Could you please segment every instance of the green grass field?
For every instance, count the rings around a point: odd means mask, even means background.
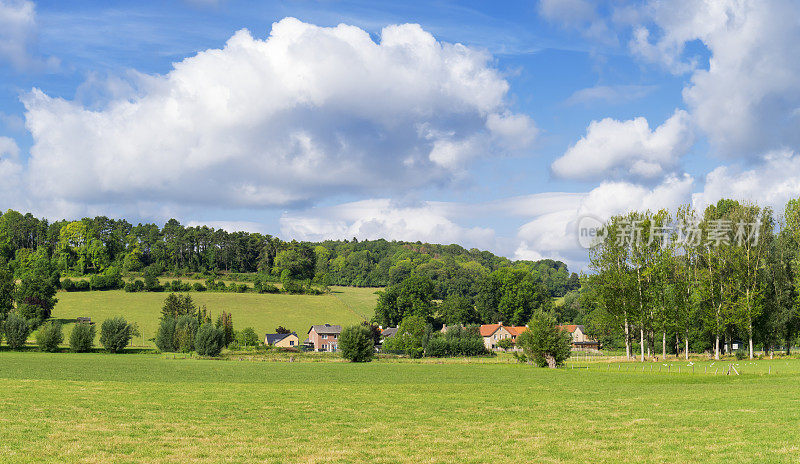
[[[281,325],[295,331],[303,339],[310,325],[326,323],[347,325],[371,318],[377,298],[374,288],[333,287],[330,294],[318,295],[299,295],[241,293],[189,292],[198,306],[205,305],[213,319],[224,310],[232,313],[235,329],[252,326],[261,336]],[[57,294],[58,302],[51,316],[66,323],[64,331],[67,340],[75,318],[85,316],[98,323],[109,317],[124,316],[128,321],[138,323],[142,336],[133,340],[131,344],[139,346],[152,346],[148,339],[154,337],[166,293],[127,293],[121,290],[108,291],[78,292],[61,292]]]
[[[375,462],[392,463],[649,462],[797,462],[800,449],[800,360],[758,361],[760,367],[773,366],[772,375],[744,373],[740,376],[724,376],[605,371],[597,365],[590,369],[549,370],[504,362],[449,363],[445,361],[349,363],[267,362],[173,359],[166,355],[140,354],[108,355],[2,351],[0,355],[0,461],[7,463],[51,462],[120,463],[140,462],[157,463],[282,463]]]

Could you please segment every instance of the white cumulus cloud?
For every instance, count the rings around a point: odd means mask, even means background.
[[[769,153],[763,159],[749,170],[738,166],[720,166],[707,174],[703,191],[694,194],[694,203],[696,207],[702,209],[722,198],[731,198],[736,200],[754,202],[763,206],[771,206],[781,213],[787,201],[800,197],[800,155],[787,150],[782,150]]]
[[[80,204],[152,202],[217,206],[268,207],[308,203],[338,193],[392,192],[447,183],[460,177],[471,160],[483,156],[497,156],[527,146],[537,131],[529,117],[510,112],[506,99],[508,83],[492,65],[489,54],[462,45],[440,42],[416,24],[395,25],[384,28],[377,43],[363,30],[354,26],[321,27],[288,18],[274,24],[267,39],[254,38],[246,29],[238,32],[220,49],[209,49],[175,64],[167,75],[138,76],[133,97],[113,97],[97,110],[75,102],[51,97],[36,88],[24,97],[26,124],[34,139],[29,167],[36,174],[39,196]]]
[[[643,8],[654,25],[650,28],[639,26],[631,43],[632,51],[647,60],[662,64],[676,73],[691,72],[689,84],[684,88],[683,97],[699,128],[707,134],[717,155],[757,158],[763,153],[788,147],[798,150],[800,142],[800,60],[800,3],[792,0],[707,0],[681,3],[679,8],[669,2],[650,2]],[[695,41],[702,43],[711,55],[707,66],[701,62],[701,57],[687,53],[687,45]]]
[[[669,173],[677,166],[680,159],[689,149],[693,142],[693,137],[689,114],[682,110],[676,110],[674,114],[661,125],[651,130],[646,118],[640,117],[625,121],[620,121],[610,118],[591,122],[584,137],[567,149],[564,155],[552,163],[553,173],[560,177],[576,179],[624,178],[641,179],[658,179]]]

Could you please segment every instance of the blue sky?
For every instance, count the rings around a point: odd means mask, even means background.
[[[161,223],[174,216],[186,224],[203,223],[309,240],[352,237],[454,242],[489,250],[514,258],[558,258],[578,268],[585,266],[585,253],[574,240],[575,222],[584,214],[602,218],[631,209],[654,209],[692,202],[698,209],[724,195],[780,207],[800,192],[800,157],[796,157],[800,90],[796,44],[800,30],[795,2],[687,2],[681,10],[656,1],[594,3],[582,0],[485,2],[288,1],[255,3],[232,1],[121,2],[0,0],[0,174],[8,180],[0,191],[5,206],[55,218],[100,214]]]

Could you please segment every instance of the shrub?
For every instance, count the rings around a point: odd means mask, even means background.
[[[88,281],[84,280],[78,280],[74,282],[74,291],[89,291],[90,289],[90,284]]]
[[[123,282],[120,271],[115,267],[112,266],[107,269],[101,274],[93,275],[90,279],[89,284],[92,290],[108,290],[122,288],[123,286]]]
[[[242,347],[247,347],[258,346],[260,342],[259,337],[255,331],[252,327],[247,327],[241,331],[236,333],[235,340],[238,345]]]
[[[127,292],[141,292],[145,290],[145,286],[142,280],[137,279],[137,280],[129,282],[125,284],[124,289]]]
[[[514,343],[512,339],[510,338],[506,338],[501,340],[497,343],[497,346],[501,348],[505,351],[507,351],[513,348],[514,347]]]
[[[100,342],[106,350],[112,353],[119,353],[127,347],[132,337],[132,326],[122,317],[105,319],[101,327],[101,331]]]
[[[270,284],[263,284],[261,288],[261,293],[274,294],[280,293],[280,288],[274,285]]]
[[[426,346],[425,355],[431,357],[443,357],[449,355],[450,344],[448,341],[440,337],[433,337]]]
[[[8,346],[15,350],[18,350],[25,346],[30,330],[29,326],[25,319],[14,313],[10,313],[4,324],[4,329]]]
[[[61,288],[68,292],[70,292],[74,291],[75,285],[74,287],[74,283],[72,280],[67,278],[68,279],[64,279],[61,283]]]
[[[177,351],[177,347],[175,343],[176,338],[175,335],[176,323],[174,318],[166,316],[161,319],[155,340],[156,345],[161,352],[172,352]]]
[[[62,326],[60,322],[54,321],[49,321],[42,325],[38,330],[36,334],[36,342],[41,351],[50,352],[57,352],[59,345],[63,342],[64,336],[63,338]]]
[[[74,326],[70,335],[69,343],[70,345],[70,350],[74,352],[88,352],[92,350],[93,345],[96,332],[94,324],[79,323]]]
[[[368,362],[372,360],[375,350],[371,331],[366,327],[360,324],[347,327],[343,329],[339,337],[338,347],[344,358],[352,362]]]
[[[743,360],[749,357],[749,354],[747,350],[741,349],[742,350],[738,350],[735,352],[735,356],[737,360]]]
[[[199,292],[205,291],[207,290],[205,286],[201,283],[199,282],[195,282],[192,286],[193,290]]]
[[[211,323],[204,323],[197,331],[194,342],[197,353],[203,356],[218,356],[223,348],[224,340],[224,335],[222,330],[218,329]]]

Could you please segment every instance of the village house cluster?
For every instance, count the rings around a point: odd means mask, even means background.
[[[338,352],[338,342],[342,329],[341,325],[326,324],[312,325],[307,332],[308,337],[300,345],[297,333],[283,334],[266,334],[264,341],[265,345],[286,348],[303,348],[310,351],[325,352]],[[480,326],[480,334],[487,349],[493,351],[502,350],[499,344],[500,340],[509,339],[514,343],[518,335],[528,330],[528,326],[507,326],[499,322],[495,324],[485,324]],[[558,325],[557,329],[569,332],[572,338],[572,350],[598,350],[600,346],[598,341],[587,336],[583,325]],[[381,333],[381,342],[396,335],[398,331],[398,327],[380,327]],[[451,327],[445,326],[440,331],[445,332]]]

